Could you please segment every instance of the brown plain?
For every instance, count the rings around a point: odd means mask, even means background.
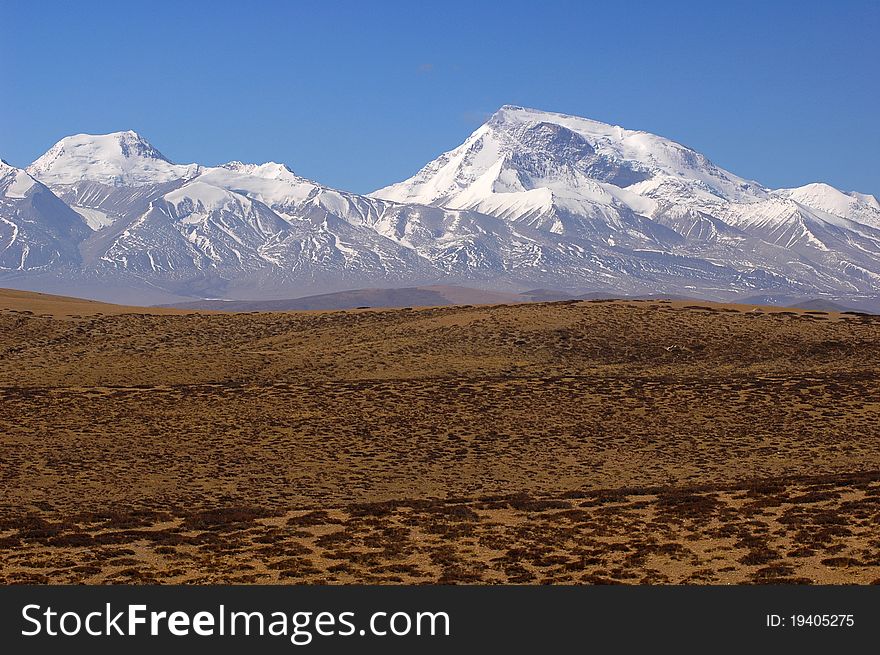
[[[754,583],[867,583],[880,581],[880,317],[689,302],[598,301],[321,312],[233,314],[130,308],[22,292],[0,292],[0,583]]]

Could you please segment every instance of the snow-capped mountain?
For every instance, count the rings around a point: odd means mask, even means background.
[[[20,274],[31,271],[43,271],[79,266],[81,261],[77,246],[89,233],[81,218],[45,186],[33,178],[25,171],[11,166],[0,159],[0,274]]]
[[[874,196],[855,192],[844,193],[829,185],[821,183],[815,183],[796,188],[779,190],[779,194],[789,198],[804,206],[839,217],[845,218],[880,229],[880,203]]]
[[[80,134],[63,138],[27,168],[28,173],[48,185],[68,185],[83,181],[89,181],[117,187],[135,187],[193,177],[199,170],[198,165],[177,165],[170,162],[154,147],[133,130],[102,135]]]
[[[716,201],[746,200],[766,195],[764,188],[717,167],[701,154],[672,141],[649,133],[629,130],[582,118],[512,106],[504,106],[457,148],[440,156],[408,180],[377,191],[370,195],[398,201],[440,205],[459,208],[475,208],[490,200],[507,209],[509,216],[529,210],[552,211],[555,202],[564,210],[573,207],[566,201],[595,200],[608,205],[606,194],[614,195],[613,189],[630,188],[639,195],[663,200],[665,190],[679,199],[690,194],[692,204],[713,206]]]
[[[699,153],[662,137],[580,118],[505,105],[459,147],[441,155],[409,179],[374,192],[371,197],[474,210],[561,235],[604,263],[624,262],[612,285],[623,290],[650,284],[667,291],[670,275],[679,289],[717,296],[753,285],[804,293],[841,293],[875,295],[880,291],[877,276],[880,239],[876,198],[860,193],[845,194],[823,183],[775,191],[721,169]]]
[[[560,114],[505,105],[458,147],[438,157],[409,179],[365,196],[330,188],[297,175],[283,164],[175,165],[136,132],[67,136],[24,171],[3,165],[0,176],[0,276],[18,275],[17,284],[49,279],[96,297],[108,297],[105,289],[153,289],[174,296],[273,298],[367,286],[393,286],[448,282],[521,290],[536,287],[619,293],[681,293],[717,298],[760,293],[870,298],[880,296],[880,203],[871,195],[842,192],[822,183],[775,191],[721,169],[699,153],[663,137]]]

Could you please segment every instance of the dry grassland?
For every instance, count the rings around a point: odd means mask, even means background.
[[[0,301],[0,583],[273,583],[683,583],[867,583],[880,581],[880,317],[683,302],[597,301],[312,313],[217,314],[119,307],[6,291]]]

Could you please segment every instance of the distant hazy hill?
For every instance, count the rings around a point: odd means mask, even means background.
[[[175,304],[169,306],[177,308],[239,312],[256,311],[265,312],[278,311],[350,309],[362,307],[396,307],[441,306],[457,304],[497,304],[527,302],[528,298],[515,294],[509,294],[462,287],[437,285],[426,287],[413,287],[386,289],[363,289],[316,295],[293,299],[258,301],[238,301],[206,300]]]

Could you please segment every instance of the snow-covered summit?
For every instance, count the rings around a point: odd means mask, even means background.
[[[283,163],[273,162],[272,161],[261,164],[249,163],[245,163],[236,160],[216,167],[239,173],[270,179],[283,179],[298,178],[294,173],[290,167]]]
[[[268,162],[261,164],[248,164],[236,161],[219,166],[202,169],[197,181],[225,189],[240,192],[269,206],[281,209],[303,201],[311,195],[320,185],[297,175],[286,165],[274,162]]]
[[[646,132],[630,130],[584,118],[509,105],[505,105],[460,145],[429,163],[410,179],[375,191],[372,196],[398,201],[459,207],[475,207],[493,194],[518,193],[539,189],[554,191],[582,186],[592,195],[595,183],[607,183],[623,189],[639,183],[648,183],[656,189],[669,178],[693,196],[742,201],[764,197],[764,188],[718,167],[701,154],[676,142]]]
[[[845,218],[880,229],[880,205],[873,196],[854,192],[846,193],[824,183],[812,183],[800,187],[788,189],[780,189],[778,193],[810,208],[817,209],[832,215]]]
[[[74,184],[83,181],[95,182],[111,186],[137,186],[160,183],[193,177],[200,169],[196,164],[178,165],[172,163],[145,139],[132,130],[101,135],[79,134],[63,138],[27,168],[28,173],[45,184],[52,185]]]
[[[3,195],[8,198],[13,198],[17,199],[24,198],[29,191],[37,184],[35,180],[23,170],[15,167],[0,159],[0,186],[3,190]]]

